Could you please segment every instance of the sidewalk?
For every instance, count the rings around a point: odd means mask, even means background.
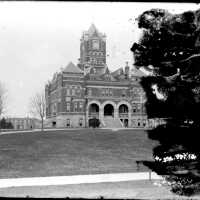
[[[23,197],[46,198],[68,198],[66,197],[75,198],[100,198],[100,197],[112,199],[114,198],[127,199],[131,199],[135,198],[140,199],[171,199],[175,200],[186,199],[200,199],[200,196],[187,197],[175,195],[174,193],[170,192],[170,187],[162,184],[164,180],[162,177],[152,172],[142,172],[140,173],[126,173],[83,175],[64,176],[44,177],[20,178],[0,179],[0,197]]]
[[[162,179],[162,177],[157,175],[156,173],[150,172],[142,172],[138,173],[119,173],[105,174],[85,175],[62,176],[42,177],[21,178],[19,178],[0,179],[0,188],[14,187],[29,186],[45,186],[60,185],[75,184],[96,183],[117,182],[125,181],[146,180],[151,180]]]
[[[154,182],[161,182],[162,178],[154,173],[145,172],[141,173],[125,173],[107,174],[85,175],[65,176],[43,177],[21,178],[4,179],[0,179],[0,197],[35,197],[39,198],[43,197],[56,198],[63,198],[67,197],[74,198],[97,198],[101,197],[108,198],[140,198],[145,198],[149,199],[149,197],[157,198],[161,198],[164,194],[166,198],[172,196],[168,188],[162,187],[158,187]]]
[[[176,195],[171,192],[169,187],[163,186],[161,184],[161,180],[156,180],[152,181],[146,180],[140,181],[128,181],[124,182],[96,183],[64,185],[56,186],[57,185],[51,186],[38,186],[20,187],[0,188],[0,197],[21,197],[44,198],[68,198],[66,197],[75,198],[98,199],[102,197],[105,199],[161,199],[186,200],[199,199],[199,196],[189,197],[185,197]]]

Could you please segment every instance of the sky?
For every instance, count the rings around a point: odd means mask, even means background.
[[[93,22],[98,30],[106,34],[107,38],[107,65],[112,72],[119,67],[124,67],[126,62],[129,61],[129,66],[133,66],[133,57],[130,49],[133,43],[138,41],[141,32],[138,28],[135,19],[143,12],[152,8],[162,8],[166,9],[172,13],[180,13],[184,11],[200,9],[200,4],[190,3],[156,3],[116,2],[60,2],[56,1],[42,2],[30,1],[12,2],[4,1],[0,3],[0,80],[6,88],[7,92],[6,109],[5,117],[25,117],[30,116],[30,98],[36,93],[44,90],[45,84],[52,79],[54,73],[59,71],[61,67],[65,67],[71,61],[77,65],[80,54],[80,39],[83,31],[87,30]]]

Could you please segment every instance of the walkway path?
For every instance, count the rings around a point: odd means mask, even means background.
[[[0,135],[15,133],[24,133],[39,132],[42,130],[40,129],[34,129],[32,130],[26,130],[10,131],[4,131],[0,132]],[[81,130],[86,129],[88,128],[54,128],[52,129],[44,129],[45,132],[56,131],[61,131],[76,130]],[[146,128],[98,128],[101,129],[105,129],[114,131],[127,130],[150,130]],[[92,128],[90,128],[87,129],[91,129]]]
[[[0,179],[0,188],[14,187],[31,186],[43,186],[62,185],[74,184],[93,183],[100,183],[117,182],[128,181],[145,180],[149,180],[162,179],[162,177],[152,172],[142,172],[140,173],[119,173],[105,174],[85,175],[62,176],[42,177],[21,178],[19,178]]]

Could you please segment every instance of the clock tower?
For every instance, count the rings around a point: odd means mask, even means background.
[[[106,68],[106,38],[105,34],[100,33],[97,29],[94,24],[92,24],[89,29],[88,31],[83,32],[81,39],[80,48],[80,66],[83,66],[81,67],[85,72],[85,73],[89,72],[92,67],[94,72],[95,70],[95,73],[100,74],[104,73]]]

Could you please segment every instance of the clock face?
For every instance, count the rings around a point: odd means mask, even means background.
[[[93,40],[93,49],[99,49],[99,41],[97,40]]]

